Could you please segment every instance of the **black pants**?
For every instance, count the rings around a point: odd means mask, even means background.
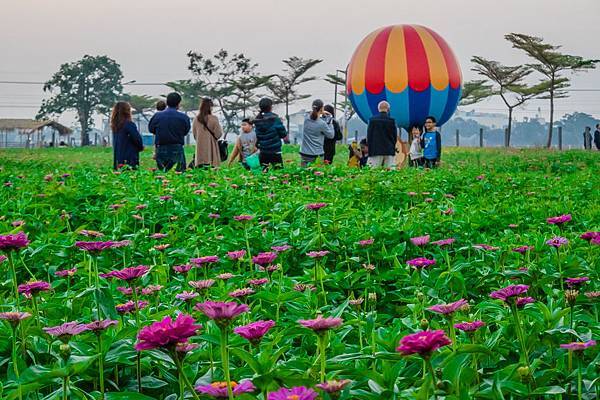
[[[283,167],[283,162],[281,153],[269,153],[259,152],[259,163],[263,166],[263,170],[267,170],[271,165],[275,169],[279,169]]]
[[[430,159],[425,158],[423,159],[424,167],[426,168],[428,168],[432,169],[437,167],[437,164],[438,160],[436,159]]]
[[[424,165],[424,158],[421,157],[419,158],[413,160],[413,159],[410,160],[409,165],[412,167],[420,167]]]
[[[157,168],[163,171],[168,171],[176,165],[176,171],[181,172],[185,171],[186,167],[185,155],[183,146],[178,144],[172,144],[168,145],[161,145],[157,146],[156,160],[157,164]]]

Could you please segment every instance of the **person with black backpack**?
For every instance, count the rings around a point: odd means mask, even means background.
[[[324,140],[324,154],[323,158],[324,162],[328,164],[332,164],[336,151],[336,142],[342,140],[343,136],[342,131],[339,124],[335,119],[335,111],[333,106],[329,104],[324,106],[324,110],[333,116],[332,123],[334,131],[334,135],[333,139],[327,138],[327,136]]]
[[[209,98],[203,98],[200,104],[199,112],[193,122],[192,127],[193,134],[196,141],[196,145],[194,163],[195,167],[217,167],[221,164],[221,159],[219,139],[223,136],[223,131],[217,117],[212,114],[213,101]]]
[[[280,169],[283,165],[283,161],[281,152],[282,148],[282,141],[288,134],[281,120],[278,115],[272,112],[273,103],[271,99],[267,98],[262,98],[259,102],[259,113],[254,120],[254,128],[256,135],[260,163],[265,170],[270,166]]]

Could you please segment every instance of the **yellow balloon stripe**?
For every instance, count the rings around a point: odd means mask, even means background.
[[[415,25],[412,27],[416,30],[420,37],[426,52],[429,66],[431,83],[434,88],[439,91],[444,90],[449,86],[449,75],[443,53],[441,49],[434,38],[426,28],[422,26]]]
[[[399,93],[405,90],[408,85],[408,79],[407,64],[405,42],[403,27],[401,24],[393,27],[388,39],[387,46],[385,64],[385,76],[386,88],[393,93]]]
[[[357,95],[359,95],[363,93],[365,89],[365,79],[367,59],[373,43],[377,35],[385,28],[381,28],[368,35],[359,45],[354,54],[351,64],[351,80],[352,92]]]

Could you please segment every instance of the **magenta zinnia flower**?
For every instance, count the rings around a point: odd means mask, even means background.
[[[568,239],[567,239],[563,237],[555,237],[546,241],[546,244],[552,247],[558,248],[569,243]]]
[[[492,251],[496,251],[500,249],[501,248],[485,244],[477,244],[472,246],[474,247],[474,248],[482,250]]]
[[[64,270],[59,270],[54,272],[55,276],[60,277],[69,277],[74,276],[77,271],[77,270],[76,266],[75,268]]]
[[[76,321],[71,321],[58,326],[51,327],[47,327],[43,328],[46,333],[57,338],[65,343],[69,341],[71,337],[81,333],[85,331],[89,330],[86,324],[80,324]]]
[[[105,320],[97,320],[92,322],[85,325],[87,329],[88,330],[98,334],[111,326],[118,325],[118,321],[116,320],[112,320],[109,319]]]
[[[345,386],[347,386],[352,381],[347,379],[342,379],[344,380],[334,380],[328,381],[315,385],[318,388],[324,391],[325,392],[332,394],[333,393],[337,393],[343,390]]]
[[[493,291],[490,295],[491,298],[499,299],[508,302],[508,299],[519,296],[520,295],[526,293],[529,288],[529,285],[518,284],[520,285],[510,285],[497,291]]]
[[[566,349],[574,351],[582,351],[590,347],[594,347],[597,344],[595,340],[590,340],[586,342],[573,342],[566,344],[561,344],[560,347]]]
[[[318,393],[317,393],[312,389],[301,386],[301,387],[286,388],[282,388],[274,392],[269,393],[267,400],[314,400],[318,397]]]
[[[589,242],[591,242],[591,240],[597,237],[600,237],[600,232],[598,231],[590,231],[583,233],[580,237],[580,238]]]
[[[374,243],[374,239],[370,238],[372,239],[367,239],[361,240],[357,242],[359,246],[364,247],[366,247],[373,244]]]
[[[135,309],[135,303],[131,300],[123,304],[119,304],[115,306],[116,311],[120,314],[125,314],[133,312]],[[146,301],[138,301],[137,307],[138,311],[146,307],[149,303]]]
[[[455,324],[454,327],[459,330],[461,330],[465,332],[473,332],[479,329],[484,326],[485,326],[485,322],[478,320],[471,322],[464,322]]]
[[[106,275],[129,282],[137,279],[147,274],[150,268],[148,266],[141,265],[134,267],[128,267],[121,270],[116,270],[109,273]]]
[[[7,251],[18,250],[25,247],[29,245],[30,242],[26,233],[22,232],[18,232],[20,233],[14,234],[0,235],[0,249]]]
[[[314,331],[314,332],[319,333],[335,328],[339,327],[343,322],[342,318],[337,318],[331,317],[323,318],[322,315],[318,315],[316,319],[308,320],[299,320],[298,323],[305,327]]]
[[[265,334],[275,325],[275,322],[271,320],[265,321],[261,320],[242,326],[234,328],[233,332],[249,341],[254,345],[258,345],[262,339]]]
[[[206,301],[203,303],[198,303],[195,308],[205,314],[209,318],[214,320],[217,324],[222,325],[228,324],[231,320],[243,313],[249,311],[249,307],[245,304],[239,304],[235,302],[220,302]]]
[[[414,268],[426,268],[435,265],[436,261],[433,259],[429,259],[422,257],[420,257],[407,261],[407,265],[408,265]]]
[[[277,246],[273,246],[270,248],[274,251],[279,253],[284,252],[292,248],[292,246],[285,244],[283,245]]]
[[[512,249],[513,252],[518,252],[516,253],[522,254],[526,253],[526,252],[534,250],[534,246],[530,246],[524,245]]]
[[[20,322],[20,321],[28,318],[31,317],[31,314],[27,312],[1,312],[0,315],[0,319],[2,319],[8,321],[13,327],[14,329]]]
[[[327,203],[319,202],[321,203],[312,203],[305,205],[305,207],[307,210],[311,210],[316,211],[327,206]]]
[[[450,315],[459,310],[463,309],[468,306],[468,301],[461,299],[455,302],[447,304],[440,304],[432,306],[428,308],[431,311],[441,314],[446,315]]]
[[[517,297],[516,302],[517,307],[522,308],[527,304],[530,304],[535,302],[535,299],[531,297]]]
[[[233,217],[234,220],[240,222],[249,221],[253,219],[254,217],[250,215],[238,215]]]
[[[191,270],[192,266],[193,265],[187,264],[183,264],[185,265],[178,265],[173,267],[173,270],[178,273],[181,274],[185,274]]]
[[[432,352],[440,348],[451,344],[452,343],[443,330],[436,330],[434,331],[423,331],[405,336],[400,340],[400,344],[396,350],[405,355],[418,354],[423,357],[429,357]]]
[[[574,278],[566,278],[565,281],[568,287],[572,288],[576,288],[584,284],[584,283],[589,281],[589,277],[578,277]]]
[[[241,288],[233,291],[228,294],[229,297],[236,298],[244,298],[256,292],[253,289],[249,288]]]
[[[215,263],[219,262],[219,257],[217,256],[205,256],[201,257],[195,258],[190,259],[190,261],[198,266],[203,266],[201,265]]]
[[[436,245],[440,247],[448,246],[454,243],[456,239],[452,238],[447,238],[449,239],[445,239],[432,242],[431,244]]]
[[[208,385],[204,385],[196,386],[195,390],[201,393],[214,398],[228,398],[228,391],[227,382],[214,382]],[[252,382],[249,380],[248,380],[238,383],[234,381],[231,382],[231,389],[234,396],[255,391],[256,389]]]
[[[173,350],[178,343],[184,343],[191,337],[195,335],[198,330],[202,328],[201,324],[196,324],[194,318],[185,314],[179,314],[174,321],[170,316],[165,317],[162,321],[155,322],[149,326],[142,328],[138,335],[138,341],[135,346],[137,351],[159,348],[163,348],[169,350]]]
[[[572,218],[571,214],[564,214],[564,215],[553,217],[547,218],[547,220],[546,220],[548,224],[562,225],[572,220]]]
[[[240,250],[236,251],[231,251],[227,253],[228,257],[232,260],[237,260],[241,259],[246,255],[246,251],[244,250]]]
[[[322,258],[329,254],[330,252],[326,250],[321,250],[323,251],[312,251],[307,253],[307,256],[311,258]]]
[[[162,239],[167,237],[169,235],[162,233],[155,233],[149,236],[149,237],[153,239]]]
[[[411,243],[416,246],[424,246],[429,243],[430,239],[430,235],[427,235],[423,236],[410,238]]]
[[[163,287],[162,285],[150,285],[142,289],[142,295],[148,296],[150,295],[154,295],[154,294],[159,292]]]
[[[18,292],[23,294],[26,296],[38,295],[37,294],[43,291],[47,291],[51,290],[51,286],[48,282],[42,281],[33,281],[28,283],[22,284],[18,286]]]
[[[192,287],[198,291],[206,290],[212,286],[214,285],[215,281],[212,279],[206,279],[208,280],[193,281],[189,281],[188,284]]]
[[[264,253],[260,253],[252,258],[252,262],[255,264],[262,266],[268,265],[272,263],[277,257],[279,253],[273,252],[262,252]]]
[[[104,250],[114,247],[115,243],[114,241],[77,241],[74,245],[82,250],[91,252],[98,253]]]
[[[180,300],[186,301],[186,302],[191,300],[199,296],[200,295],[196,292],[192,292],[184,291],[182,293],[178,293],[175,297]]]
[[[248,283],[253,286],[260,286],[264,285],[269,282],[268,278],[258,278],[256,279],[252,279],[248,280]]]

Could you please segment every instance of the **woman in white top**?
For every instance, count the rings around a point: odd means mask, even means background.
[[[410,166],[416,167],[423,166],[424,161],[423,156],[423,150],[421,146],[421,130],[419,126],[415,125],[411,127],[410,132],[412,139],[409,152],[410,162]]]

